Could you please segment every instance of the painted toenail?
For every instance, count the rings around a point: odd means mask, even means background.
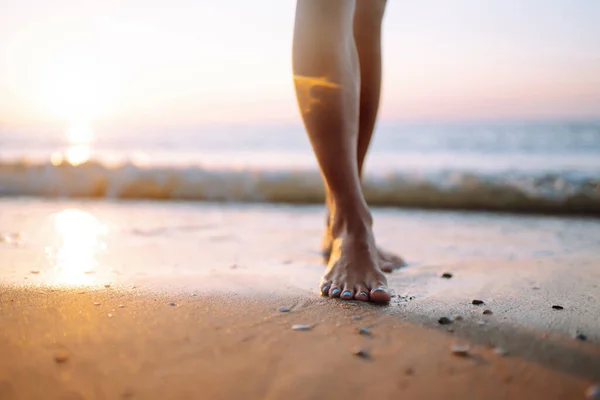
[[[373,291],[386,291],[386,288],[382,287],[378,287],[378,288],[373,289]]]
[[[351,292],[350,291],[346,291],[341,295],[346,296],[351,296]]]
[[[358,295],[363,296],[365,296],[366,298],[367,294],[367,293],[363,291]]]
[[[341,290],[337,288],[333,290],[332,293],[334,295],[338,294],[340,291]]]
[[[321,290],[322,290],[323,293],[327,292],[329,288],[330,287],[326,285],[324,286],[323,286]]]

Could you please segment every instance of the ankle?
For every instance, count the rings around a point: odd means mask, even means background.
[[[331,233],[334,238],[336,238],[344,234],[363,235],[370,235],[373,223],[371,214],[366,204],[354,205],[349,205],[337,204],[335,210],[332,211],[331,226]]]

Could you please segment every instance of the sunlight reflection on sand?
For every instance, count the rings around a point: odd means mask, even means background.
[[[90,213],[76,209],[66,209],[50,216],[57,236],[55,245],[46,247],[46,252],[56,273],[55,283],[61,285],[91,285],[97,282],[94,274],[97,263],[96,257],[99,251],[105,250],[105,244],[100,238],[107,233],[107,228],[102,224]]]

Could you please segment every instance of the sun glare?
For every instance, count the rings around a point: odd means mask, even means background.
[[[43,107],[51,116],[67,121],[89,121],[104,114],[115,100],[117,77],[113,72],[93,57],[87,56],[79,50],[71,48],[68,53],[56,55],[45,67],[42,77],[40,99]]]
[[[80,285],[93,284],[95,280],[93,272],[97,265],[96,255],[103,247],[100,237],[106,233],[106,227],[99,222],[92,214],[81,210],[73,209],[66,209],[52,216],[53,225],[58,237],[57,246],[46,249],[52,258],[53,265],[57,274],[56,283],[70,285]]]
[[[94,136],[93,132],[89,124],[80,121],[76,123],[72,123],[66,133],[66,139],[68,147],[62,152],[58,151],[52,154],[50,160],[53,165],[57,166],[65,162],[75,166],[85,163],[91,158],[92,150],[92,144]]]

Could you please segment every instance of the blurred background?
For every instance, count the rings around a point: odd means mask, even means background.
[[[183,0],[169,2],[128,0],[82,1],[0,0],[0,196],[82,197],[311,203],[321,201],[324,191],[297,109],[291,74],[291,49],[295,2],[268,0],[218,2]],[[600,213],[600,3],[594,0],[530,0],[526,2],[494,0],[389,1],[383,31],[384,71],[380,117],[366,168],[366,196],[375,205],[564,213]]]

